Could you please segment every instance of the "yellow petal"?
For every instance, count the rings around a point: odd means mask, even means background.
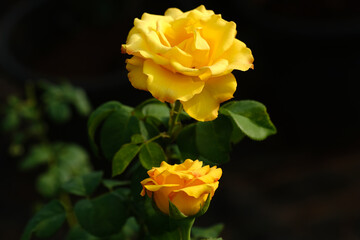
[[[193,186],[186,187],[178,190],[174,190],[173,192],[183,192],[187,194],[187,195],[195,198],[199,198],[199,197],[204,194],[209,194],[210,192],[211,196],[213,196],[216,189],[218,188],[219,182],[213,182],[215,183],[211,183]]]
[[[168,70],[156,64],[150,60],[146,60],[144,63],[144,72],[148,77],[147,84],[148,82],[148,89],[154,97],[161,101],[165,102],[164,101],[172,103],[178,100],[186,101],[193,97],[196,94],[201,92],[204,86],[204,82],[200,81],[195,81],[194,78],[171,72]]]
[[[211,75],[214,77],[215,76],[219,76],[224,75],[230,73],[227,71],[228,67],[228,60],[224,59],[220,59],[220,60],[213,64],[212,66],[206,67],[207,68],[211,71]]]
[[[152,52],[147,43],[145,40],[144,34],[140,33],[135,33],[130,35],[129,36],[129,37],[126,44],[122,45],[122,49],[126,51],[127,54],[133,55],[147,59],[151,59],[158,64],[164,65],[169,64],[169,60],[153,52]]]
[[[200,5],[200,6],[195,9],[195,10],[199,11],[204,14],[211,15],[212,15],[215,13],[211,10],[207,10],[204,5]]]
[[[134,87],[141,90],[148,90],[147,85],[147,80],[148,76],[143,73],[143,64],[144,60],[138,57],[135,56],[130,59],[127,59],[126,62],[127,63],[126,68],[129,72],[128,77],[133,87]]]
[[[171,188],[179,186],[179,184],[165,184],[161,185],[144,185],[144,189],[145,188],[150,191],[153,192],[159,191],[160,189],[165,188]]]
[[[253,63],[254,59],[251,51],[249,48],[248,49],[244,43],[237,39],[236,38],[232,46],[225,52],[221,58],[227,59],[229,63],[229,68],[233,69],[237,69],[242,71],[246,71],[250,68],[253,68]]]
[[[179,63],[180,64],[183,66],[187,67],[191,67],[193,59],[192,55],[189,54],[179,48],[180,47],[175,46],[165,53],[162,55],[165,57],[169,59],[170,59],[170,61]]]
[[[180,187],[175,186],[173,187],[166,187],[158,189],[158,191],[153,192],[153,197],[156,204],[159,209],[163,212],[167,214],[169,213],[169,196],[171,192],[178,189]]]
[[[183,13],[180,9],[176,8],[170,8],[165,11],[165,16],[169,16],[173,18],[174,19],[175,19],[182,15]]]
[[[230,73],[229,74],[218,77],[211,78],[207,80],[202,92],[196,95],[188,101],[182,101],[183,106],[185,111],[193,118],[199,121],[210,121],[216,118],[218,114],[218,110],[221,102],[223,102],[233,97],[237,85],[235,77]]]
[[[220,15],[213,15],[210,20],[203,24],[202,37],[207,41],[210,46],[211,50],[210,58],[214,61],[217,61],[222,54],[231,47],[235,38],[236,34],[236,24],[233,22],[229,22],[222,19]]]
[[[197,214],[199,211],[201,206],[203,206],[206,199],[208,195],[206,194],[198,198],[195,198],[187,195],[186,193],[182,192],[176,192],[178,193],[171,194],[171,201],[181,212],[187,216],[191,216]]]

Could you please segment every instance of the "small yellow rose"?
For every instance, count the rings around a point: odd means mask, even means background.
[[[135,88],[148,91],[160,101],[172,103],[179,99],[182,103],[185,111],[192,117],[200,121],[209,121],[217,118],[220,103],[232,98],[237,86],[236,78],[230,73],[235,69],[245,71],[253,67],[253,57],[250,49],[242,42],[236,38],[236,24],[225,20],[203,6],[199,7],[186,13],[176,8],[171,8],[166,11],[164,16],[144,13],[140,19],[135,19],[134,26],[129,33],[126,44],[122,45],[122,51],[134,56],[127,60],[128,79]]]
[[[216,189],[218,188],[219,182],[218,183],[223,171],[215,166],[210,168],[209,165],[202,167],[203,163],[200,161],[187,159],[184,163],[180,164],[170,165],[165,162],[162,162],[160,167],[154,167],[148,171],[149,178],[146,179],[141,182],[143,189],[140,195],[144,196],[146,191],[148,196],[153,198],[158,208],[164,213],[169,214],[169,200],[184,214],[187,216],[191,216],[197,214],[207,199],[208,195],[212,198]]]

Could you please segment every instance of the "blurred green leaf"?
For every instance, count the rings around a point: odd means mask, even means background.
[[[107,237],[120,232],[122,228],[128,217],[128,209],[127,205],[121,197],[119,197],[120,191],[116,190],[115,191],[108,193],[93,199],[83,199],[76,203],[74,210],[80,225],[84,229],[91,234],[98,237]]]
[[[167,161],[166,156],[162,148],[158,143],[154,142],[148,142],[143,145],[140,151],[139,156],[140,161],[143,167],[147,169],[151,169],[153,167],[159,167],[162,161]]]
[[[64,223],[66,216],[65,209],[58,200],[53,200],[38,211],[28,223],[22,236],[21,240],[30,240],[33,233],[40,238],[47,238],[54,234],[62,225]]]
[[[113,159],[112,166],[112,176],[115,176],[120,174],[125,171],[125,170],[130,163],[136,156],[140,150],[139,146],[135,144],[124,144],[120,149],[115,155]]]
[[[122,145],[131,142],[131,136],[135,135],[140,133],[139,125],[139,121],[136,117],[132,116],[128,113],[121,111],[115,111],[109,115],[107,119],[105,120],[100,132],[100,145],[104,156],[109,160],[113,159],[114,154],[119,150]]]
[[[215,238],[219,237],[220,233],[222,232],[224,228],[224,224],[220,223],[206,228],[200,227],[193,227],[192,230],[192,235],[193,237],[198,239],[209,238]]]
[[[271,121],[269,116],[264,105],[256,101],[248,100],[244,100],[242,101],[233,101],[229,103],[224,105],[221,109],[221,113],[225,114],[231,117],[234,122],[238,128],[250,138],[256,140],[263,140],[267,137],[276,133],[276,129]]]
[[[45,144],[38,144],[40,145],[35,145],[30,148],[30,152],[20,164],[20,168],[24,170],[28,170],[36,167],[40,165],[54,161],[54,157],[50,146]]]
[[[61,172],[62,182],[63,183],[67,181],[76,176],[80,176],[87,173],[91,171],[92,168],[90,163],[88,154],[83,148],[78,145],[74,144],[66,144],[60,143],[55,146],[57,155],[58,166]]]
[[[14,130],[18,127],[20,123],[20,119],[18,115],[15,110],[9,110],[5,115],[3,120],[2,121],[2,129],[5,131],[10,131]]]
[[[74,105],[80,115],[86,116],[90,113],[91,109],[91,106],[86,94],[85,91],[79,88],[77,88],[74,90],[73,103]]]
[[[130,115],[132,108],[131,108],[120,103],[116,101],[110,101],[106,103],[105,103],[100,106],[94,111],[92,113],[89,118],[88,123],[88,132],[90,143],[92,147],[96,154],[98,153],[98,150],[97,146],[95,142],[95,134],[97,129],[109,115],[113,112],[118,110],[121,111],[126,112]]]
[[[80,196],[90,196],[96,189],[99,185],[100,184],[103,173],[100,171],[96,171],[98,172],[93,172],[80,176],[74,178],[67,182],[62,185],[62,188],[69,193]]]
[[[144,142],[145,141],[144,137],[140,134],[133,134],[135,135],[131,136],[131,143],[135,144],[139,144]]]
[[[47,171],[39,175],[36,181],[36,187],[39,193],[44,196],[49,198],[54,197],[58,194],[60,189],[61,183],[61,174],[59,168],[56,166],[51,166]]]
[[[132,183],[129,181],[122,181],[111,179],[103,179],[102,182],[104,186],[110,190],[114,190],[112,189],[116,187],[129,185]]]
[[[66,240],[100,240],[100,239],[90,234],[83,229],[79,226],[76,226],[72,228],[69,230],[68,236],[67,234]]]
[[[71,111],[70,106],[65,103],[56,100],[52,100],[52,101],[47,102],[46,109],[46,111],[51,119],[56,123],[63,123],[69,120],[71,116]]]

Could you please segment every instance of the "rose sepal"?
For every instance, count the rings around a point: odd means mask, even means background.
[[[170,226],[173,228],[178,229],[179,239],[182,240],[191,240],[191,231],[193,224],[195,220],[195,216],[187,216],[184,214],[169,200],[169,210]]]
[[[195,217],[199,217],[206,213],[210,205],[211,199],[210,194],[208,194],[206,201],[205,201],[203,206],[200,206],[200,209],[198,213],[193,216]]]

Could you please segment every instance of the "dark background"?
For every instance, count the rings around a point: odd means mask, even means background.
[[[162,14],[168,7],[177,7],[186,12],[202,4],[222,15],[225,20],[237,22],[238,37],[253,51],[255,70],[235,73],[238,83],[235,99],[255,99],[265,104],[279,133],[262,142],[246,140],[233,148],[232,161],[222,166],[224,173],[210,211],[196,222],[200,225],[208,225],[223,221],[226,226],[222,236],[226,239],[336,239],[355,240],[360,239],[360,113],[359,89],[356,83],[360,80],[360,2],[355,0],[295,0],[201,1],[90,0],[52,0],[30,1],[2,0],[0,4],[0,99],[3,104],[8,94],[21,94],[26,81],[42,78],[53,80],[66,77],[75,85],[85,88],[94,108],[107,100],[117,100],[133,106],[150,97],[148,93],[133,89],[126,78],[125,61],[126,57],[120,53],[120,48],[133,24],[133,19],[141,16],[143,12]],[[16,164],[6,156],[6,143],[3,136],[1,144],[1,198],[3,202],[0,211],[0,239],[18,239],[32,213],[31,204],[40,198],[36,193],[33,185],[35,174],[18,172]],[[75,139],[87,147],[85,124],[81,122],[80,127],[73,123],[73,129],[56,132],[59,139],[74,140],[74,130],[76,134]],[[94,166],[100,166],[94,158]]]

